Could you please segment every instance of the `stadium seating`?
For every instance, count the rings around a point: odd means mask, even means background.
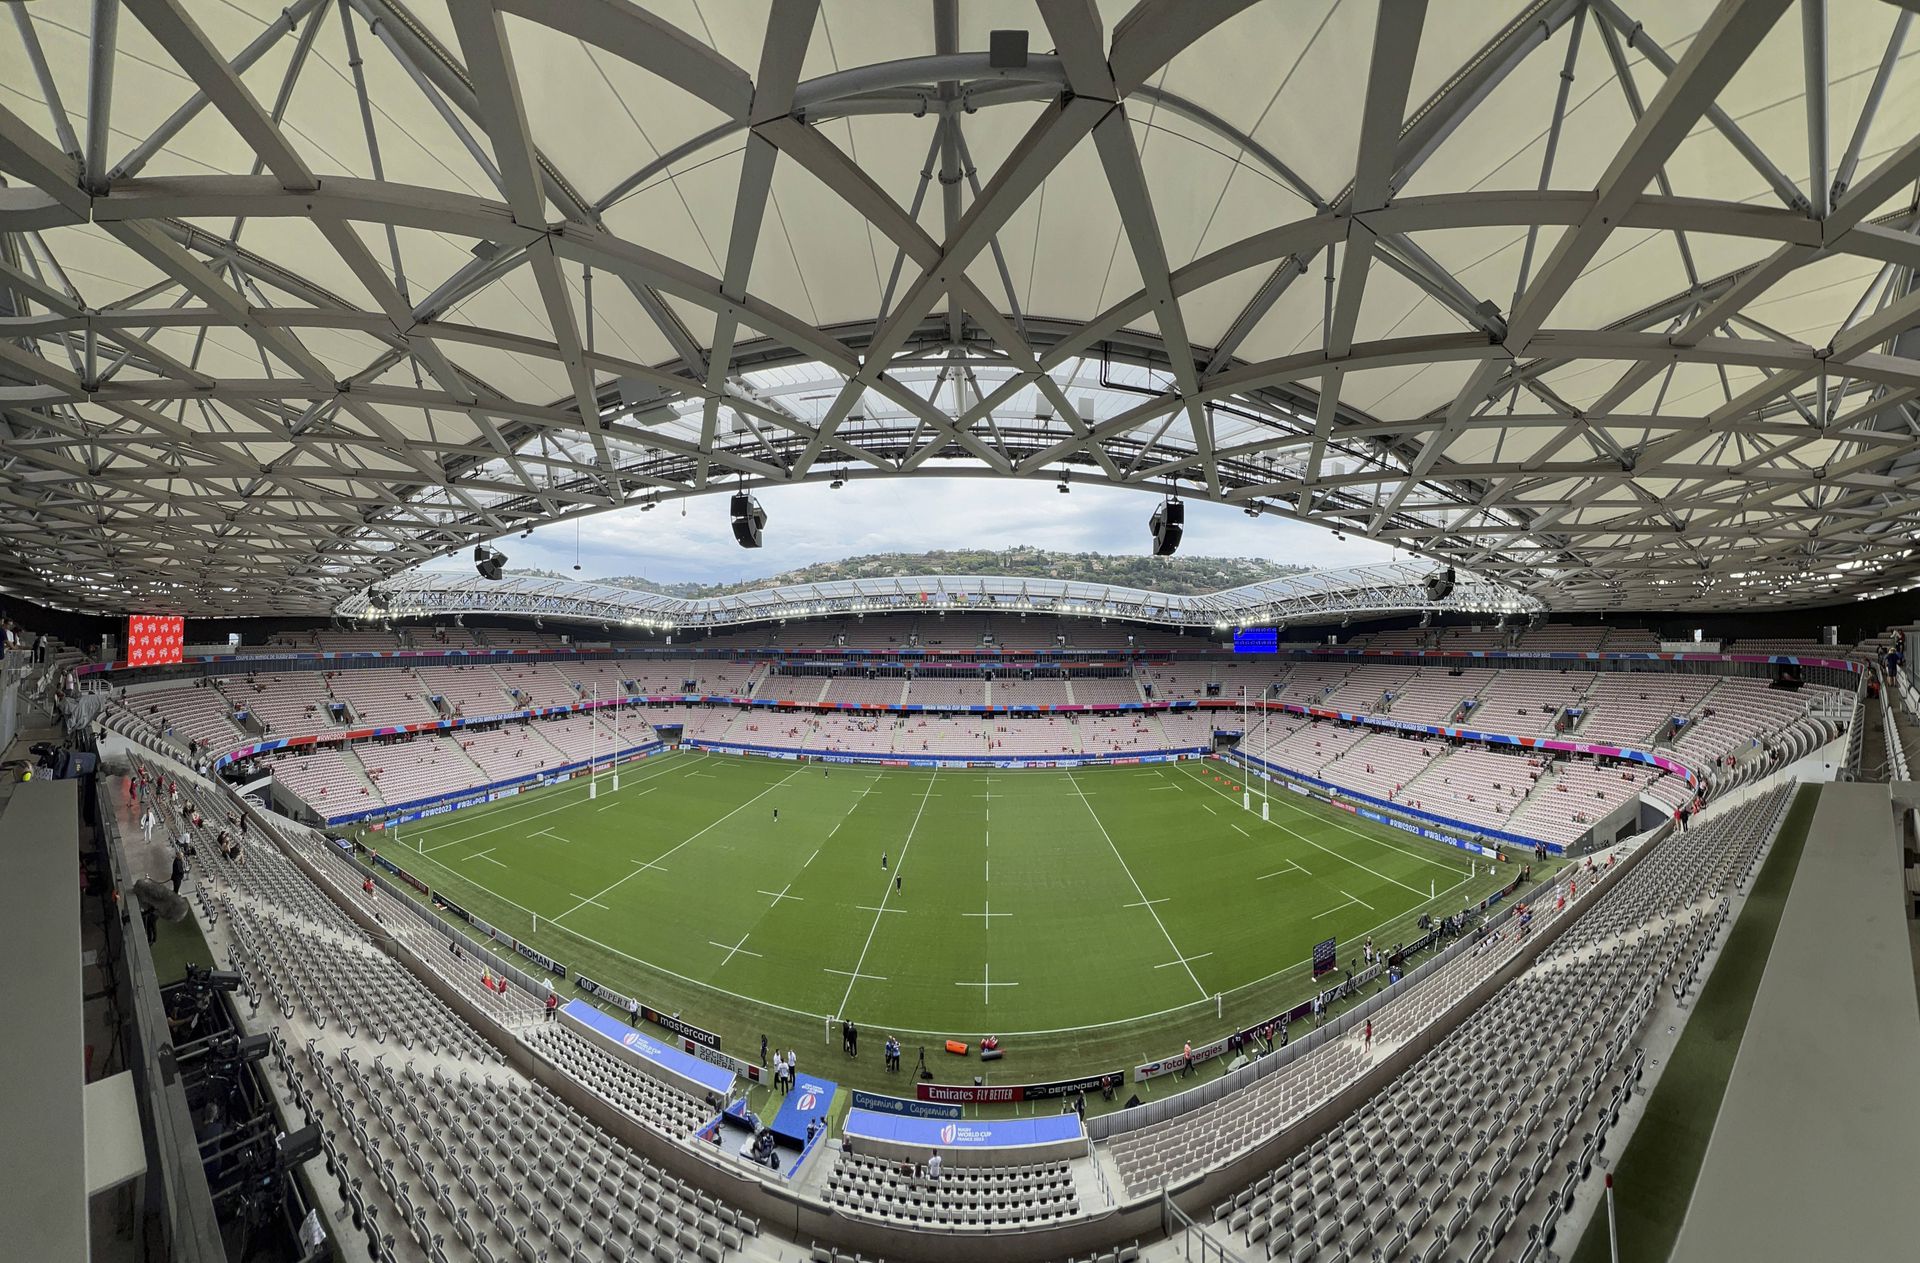
[[[1595,681],[1592,673],[1579,671],[1500,670],[1487,679],[1462,723],[1480,730],[1515,735],[1548,735],[1556,732],[1555,719],[1565,708],[1578,705]]]
[[[1481,673],[1470,676],[1450,674],[1445,668],[1422,668],[1418,673],[1394,687],[1383,690],[1389,695],[1385,713],[1398,720],[1431,724],[1452,724],[1457,716],[1463,703],[1482,684]]]
[[[269,735],[280,736],[300,735],[339,728],[330,708],[337,700],[328,687],[328,681],[318,672],[293,672],[284,674],[251,674],[219,680],[217,686],[237,709],[247,711]]]
[[[1093,706],[1135,704],[1143,701],[1138,684],[1132,676],[1102,677],[1079,675],[1070,680],[1071,702],[1080,705]]]
[[[386,725],[425,721],[439,717],[425,697],[422,684],[412,671],[403,668],[389,667],[337,671],[324,673],[332,697],[347,703],[354,720],[360,723]]]
[[[320,815],[329,816],[359,811],[383,805],[385,801],[354,754],[347,749],[335,747],[316,747],[304,752],[276,755],[269,767],[277,782]]]
[[[901,676],[883,676],[869,679],[863,676],[851,676],[832,679],[822,700],[830,703],[862,705],[900,705],[906,689],[906,680]]]
[[[908,1173],[899,1162],[841,1149],[827,1182],[827,1197],[839,1212],[910,1226],[952,1230],[988,1231],[1056,1222],[1079,1213],[1080,1204],[1073,1174],[1066,1161],[1008,1167],[948,1166],[935,1177],[920,1169]]]
[[[1077,700],[1069,681],[1059,677],[1040,677],[1024,679],[1009,675],[999,675],[987,684],[987,704],[998,706],[1059,706],[1072,704]],[[1133,695],[1125,700],[1139,701],[1138,691],[1129,678],[1123,682],[1133,689]]]
[[[446,717],[484,718],[523,709],[508,696],[506,684],[490,665],[438,666],[420,668],[417,672],[425,694],[443,697]]]

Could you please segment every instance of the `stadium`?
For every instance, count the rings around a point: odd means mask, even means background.
[[[1911,0],[290,0],[12,0],[0,34],[0,922],[10,1018],[0,1063],[0,1220],[17,1259],[545,1263],[1491,1263],[1912,1257],[1903,1186],[1920,1158],[1919,693],[1905,650],[1920,607],[1920,48]]]

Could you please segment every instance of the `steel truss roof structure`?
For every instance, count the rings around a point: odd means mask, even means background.
[[[1523,617],[1544,613],[1541,603],[1496,581],[1461,575],[1449,596],[1432,600],[1424,587],[1432,568],[1404,562],[1308,572],[1205,595],[1169,594],[1111,585],[1027,577],[933,576],[858,579],[780,586],[708,598],[681,598],[604,584],[540,578],[497,581],[420,571],[350,597],[338,611],[342,616],[371,619],[479,615],[513,615],[671,632],[721,628],[771,621],[904,613],[964,613],[1113,619],[1178,628],[1223,629],[1230,627],[1324,624],[1359,617],[1428,612]]]
[[[1077,479],[1196,496],[1371,536],[1505,582],[1558,610],[1813,603],[1885,591],[1920,578],[1911,541],[1920,464],[1919,83],[1910,0],[1489,0],[1224,0],[635,3],[630,0],[295,0],[269,15],[225,0],[53,0],[10,6],[0,48],[0,583],[63,606],[311,614],[414,564],[526,526],[635,503],[768,483],[942,474]],[[1031,56],[983,52],[998,30],[1027,32]]]

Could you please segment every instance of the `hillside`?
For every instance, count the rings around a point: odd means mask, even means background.
[[[1202,594],[1302,572],[1307,568],[1272,563],[1261,559],[1194,556],[1169,558],[1057,552],[1025,547],[1008,550],[939,550],[922,553],[879,553],[820,563],[748,581],[724,584],[660,583],[637,576],[602,577],[595,582],[688,598],[722,595],[771,586],[864,578],[939,574],[960,575],[998,575],[1084,581],[1183,594]],[[532,577],[573,578],[577,576],[538,571],[518,571]]]

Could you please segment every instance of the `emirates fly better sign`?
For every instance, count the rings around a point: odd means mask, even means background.
[[[126,662],[131,666],[177,663],[182,660],[184,637],[184,618],[177,616],[145,615],[129,615],[126,642]]]

